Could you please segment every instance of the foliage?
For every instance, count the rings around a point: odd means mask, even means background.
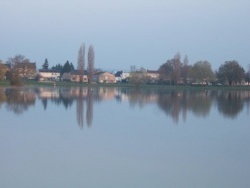
[[[184,84],[186,85],[188,83],[189,73],[188,58],[188,57],[186,54],[183,61],[183,66],[181,70],[181,75],[183,79]]]
[[[148,79],[146,73],[146,69],[142,68],[138,69],[140,70],[136,70],[130,73],[130,78],[129,82],[134,85],[134,86],[138,88],[139,86],[144,84],[146,83]]]
[[[30,62],[30,60],[25,58],[25,56],[18,54],[20,55],[17,55],[12,58],[8,58],[7,63],[8,64],[12,65],[10,66],[12,67],[16,65],[17,64]]]
[[[181,74],[182,63],[181,62],[180,55],[178,52],[173,59],[169,60],[167,60],[167,62],[161,65],[158,70],[160,73],[160,78],[163,83],[167,83],[168,82],[175,85],[179,83]]]
[[[245,77],[245,81],[249,83],[248,84],[249,86],[250,78],[250,64],[248,70],[246,73]]]
[[[57,65],[51,67],[51,70],[56,70],[60,71],[64,68],[63,67],[61,64],[57,64]]]
[[[219,68],[218,73],[217,71],[217,76],[220,82],[227,83],[230,85],[240,83],[244,79],[245,75],[245,70],[241,67],[237,61],[233,60],[234,61],[227,61],[222,65]]]
[[[4,80],[7,69],[7,68],[0,59],[0,80]]]
[[[74,67],[72,63],[68,63],[70,62],[68,61],[67,60],[63,67],[61,71],[61,74],[70,72],[75,69],[74,68]]]
[[[14,69],[10,70],[10,85],[15,86],[21,86],[22,85],[22,81],[19,75],[19,73],[17,69]]]
[[[168,80],[171,84],[172,80],[172,73],[173,71],[172,60],[167,60],[167,62],[161,65],[159,69],[160,76],[160,80],[164,83],[166,83]]]
[[[42,68],[45,70],[48,70],[49,68],[49,63],[47,58],[46,58],[43,65],[42,64]]]
[[[88,65],[87,69],[88,73],[88,83],[90,84],[92,81],[93,76],[94,72],[94,62],[95,58],[94,47],[91,45],[90,44],[88,51]]]
[[[197,62],[193,65],[191,74],[192,76],[193,81],[201,83],[200,82],[204,83],[202,82],[207,82],[211,81],[215,79],[215,75],[211,68],[211,64],[207,61],[199,61]]]

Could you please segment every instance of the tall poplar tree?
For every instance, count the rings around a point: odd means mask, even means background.
[[[88,65],[87,69],[88,71],[88,83],[90,84],[92,81],[93,76],[94,72],[94,61],[95,57],[94,48],[92,45],[90,45],[88,51]]]
[[[85,44],[83,43],[80,47],[78,51],[78,59],[77,68],[80,73],[80,82],[83,82],[83,78],[85,65]]]

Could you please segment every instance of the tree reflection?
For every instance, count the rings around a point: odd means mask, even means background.
[[[7,88],[5,92],[6,98],[7,109],[14,112],[14,113],[19,114],[24,113],[22,112],[27,111],[30,106],[35,104],[36,96],[35,98],[35,93],[31,90],[23,90],[11,88]]]
[[[219,112],[223,114],[224,116],[232,118],[236,117],[242,110],[244,105],[243,106],[242,93],[239,91],[229,91],[227,92],[223,92],[219,95],[218,96],[218,108]]]
[[[0,88],[0,108],[1,106],[6,100],[5,89],[4,88]]]
[[[83,89],[81,86],[79,89],[79,97],[77,99],[76,103],[76,107],[77,121],[80,128],[82,129],[84,125],[84,118],[82,117],[84,117],[83,113],[84,115],[84,110],[83,95]]]
[[[87,110],[86,114],[87,124],[89,127],[92,125],[93,117],[93,104],[94,100],[92,91],[93,91],[89,86],[87,96]]]
[[[192,92],[191,96],[190,94],[188,99],[189,103],[189,108],[194,114],[198,116],[205,117],[210,113],[212,103],[214,99],[211,94],[211,92],[204,90],[206,91],[196,92]]]
[[[200,91],[188,90],[184,90],[148,89],[144,89],[140,88],[136,89],[132,88],[84,87],[67,88],[47,87],[41,87],[34,89],[0,88],[0,106],[6,103],[6,108],[11,111],[17,114],[20,114],[27,110],[30,106],[35,104],[36,99],[36,95],[41,102],[45,111],[51,103],[58,106],[62,106],[66,109],[69,109],[76,101],[76,119],[78,126],[82,129],[86,123],[89,128],[92,125],[94,117],[94,105],[95,103],[107,100],[117,100],[121,106],[122,101],[127,101],[132,109],[138,106],[142,108],[149,104],[156,104],[166,115],[171,117],[176,124],[182,119],[184,121],[186,120],[188,112],[192,112],[196,116],[204,118],[209,115],[213,104],[218,110],[218,111],[226,117],[234,118],[244,109],[244,103],[249,109],[250,101],[250,91],[223,91],[217,90],[213,91],[207,90]]]

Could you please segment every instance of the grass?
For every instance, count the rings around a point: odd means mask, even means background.
[[[226,90],[250,90],[250,86],[185,86],[179,85],[175,86],[167,85],[162,85],[156,84],[152,85],[148,85],[144,84],[146,85],[140,85],[139,88],[146,89],[158,89],[177,90]],[[38,82],[33,80],[23,81],[23,86],[48,87],[80,87],[80,86],[84,87],[88,87],[89,85],[85,83],[64,82],[52,82],[54,81],[46,82]],[[116,84],[108,83],[99,83],[97,84],[91,84],[91,87],[135,87],[135,86],[131,84],[115,83]],[[10,87],[10,85],[9,81],[5,80],[1,81],[0,82],[0,87]]]

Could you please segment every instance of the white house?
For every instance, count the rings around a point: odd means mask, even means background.
[[[51,80],[55,80],[53,81],[58,80],[60,79],[60,71],[56,70],[51,70],[39,69],[39,80],[44,81]]]

